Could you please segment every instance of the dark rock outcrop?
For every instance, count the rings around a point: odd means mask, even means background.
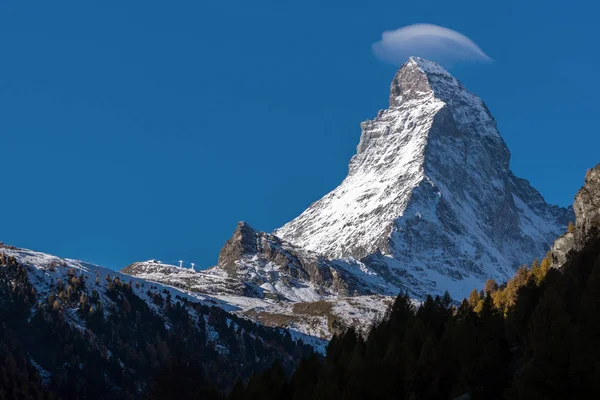
[[[551,256],[552,266],[556,268],[562,267],[569,259],[570,253],[580,251],[591,240],[599,236],[600,230],[600,164],[587,172],[584,185],[578,192],[575,197],[574,208],[576,218],[574,231],[566,234],[556,240],[551,250]]]
[[[236,275],[236,262],[240,260],[243,256],[252,256],[262,252],[262,248],[258,246],[262,243],[261,234],[260,234],[250,227],[247,223],[242,221],[238,223],[237,227],[233,235],[225,244],[222,248],[219,255],[218,264],[224,270],[232,275]]]
[[[335,295],[372,294],[355,276],[345,270],[341,265],[315,253],[301,249],[271,234],[256,231],[244,222],[239,222],[233,236],[225,244],[220,253],[217,267],[226,272],[229,276],[246,281],[254,285],[272,288],[279,288],[284,298],[286,292],[290,295],[306,286],[311,286],[319,296]]]
[[[583,238],[592,231],[597,231],[600,227],[600,164],[587,172],[584,186],[580,190],[575,197],[574,208],[576,216],[576,232]]]

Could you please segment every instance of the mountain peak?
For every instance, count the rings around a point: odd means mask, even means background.
[[[544,255],[553,241],[566,227],[564,222],[570,211],[549,206],[528,182],[515,177],[509,169],[510,153],[499,133],[494,119],[482,100],[471,92],[437,63],[412,56],[397,72],[391,84],[389,108],[378,112],[376,118],[361,123],[362,132],[356,155],[351,158],[348,175],[341,185],[312,205],[298,217],[273,233],[299,247],[335,258],[351,257],[362,260],[377,258],[394,270],[390,276],[412,277],[426,291],[435,292],[439,287],[427,285],[444,279],[482,281],[490,277],[503,280],[513,275],[513,267]],[[456,297],[469,294],[451,290]]]
[[[256,254],[260,239],[259,234],[244,221],[239,221],[233,235],[226,243],[221,250],[219,256],[218,265],[230,272],[234,272],[236,267],[235,262],[240,259],[243,254]]]
[[[254,231],[254,229],[245,221],[239,221],[237,225],[236,231],[237,230],[246,230],[248,229]]]
[[[407,62],[401,68],[408,66],[415,65],[422,71],[427,74],[442,75],[452,77],[452,75],[439,64],[436,62],[414,56],[411,56]]]

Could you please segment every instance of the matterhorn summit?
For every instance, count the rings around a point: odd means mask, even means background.
[[[203,271],[190,271],[149,262],[132,264],[122,272],[210,296],[220,306],[267,325],[285,327],[298,334],[325,339],[341,327],[351,324],[366,329],[386,312],[387,306],[399,292],[406,292],[415,300],[446,292],[459,301],[491,277],[500,283],[508,280],[519,266],[545,256],[555,239],[566,231],[568,222],[574,219],[573,210],[549,205],[527,181],[514,176],[509,167],[510,153],[496,127],[496,122],[483,102],[437,63],[412,57],[399,70],[392,81],[388,109],[380,111],[375,118],[361,124],[362,132],[356,153],[350,161],[348,176],[337,188],[314,203],[297,218],[272,233],[258,232],[242,221],[220,252],[218,265]]]
[[[543,198],[527,181],[515,177],[509,168],[510,154],[496,127],[496,123],[483,101],[463,87],[461,83],[437,63],[412,56],[399,70],[392,81],[388,109],[380,111],[375,119],[361,123],[362,132],[356,155],[350,161],[348,176],[337,188],[313,204],[297,218],[275,231],[275,235],[295,245],[331,258],[351,258],[364,261],[395,286],[416,296],[448,290],[458,299],[488,278],[507,280],[519,265],[544,256],[555,239],[563,233],[573,214],[571,210],[548,205]]]

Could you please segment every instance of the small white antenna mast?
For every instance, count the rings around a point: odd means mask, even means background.
[[[195,270],[194,269],[195,263],[192,262],[191,264],[191,268],[194,272]]]
[[[179,267],[182,268],[183,266],[183,260],[179,260],[179,265],[180,263]]]

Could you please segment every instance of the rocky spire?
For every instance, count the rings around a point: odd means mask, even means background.
[[[319,255],[294,246],[275,236],[264,232],[256,231],[244,222],[239,222],[233,235],[225,244],[220,253],[217,269],[225,272],[228,277],[240,279],[255,286],[259,286],[280,300],[295,300],[318,299],[330,296],[334,294],[363,294],[377,292],[370,287],[369,283],[361,282],[354,276],[346,271],[343,266]]]
[[[569,232],[558,238],[552,247],[551,256],[552,266],[558,268],[565,264],[568,259],[570,252],[581,250],[590,239],[596,237],[600,237],[600,164],[587,172],[584,185],[578,192],[575,197],[574,205],[575,217],[575,228],[573,232]]]
[[[583,236],[587,235],[591,231],[600,229],[600,164],[587,172],[584,185],[575,196],[574,208],[576,217],[576,230]]]
[[[411,58],[407,63],[403,64],[396,74],[390,86],[389,108],[393,108],[400,107],[403,103],[420,98],[430,96],[434,93],[430,83],[426,71],[433,70],[428,68],[422,68],[416,58]]]
[[[239,222],[235,231],[231,238],[225,243],[220,252],[218,261],[218,265],[228,272],[234,273],[236,268],[236,261],[240,260],[243,256],[251,257],[257,254],[260,250],[260,234],[258,233],[244,221]]]

